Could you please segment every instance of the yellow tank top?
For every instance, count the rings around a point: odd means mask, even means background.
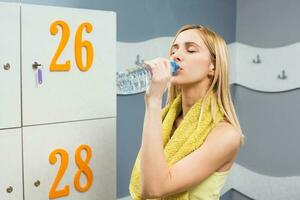
[[[221,191],[224,185],[229,172],[229,169],[228,171],[220,172],[216,172],[211,175],[205,179],[202,183],[189,190],[189,199],[192,200],[219,200]]]

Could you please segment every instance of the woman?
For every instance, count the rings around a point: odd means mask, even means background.
[[[211,30],[202,26],[187,25],[178,30],[170,50],[170,60],[176,61],[180,68],[175,76],[171,76],[169,59],[158,58],[145,62],[151,67],[153,75],[151,84],[145,94],[145,114],[141,148],[131,175],[130,190],[131,195],[134,200],[147,199],[194,200],[198,199],[205,200],[219,200],[221,190],[231,167],[243,142],[244,138],[235,113],[229,91],[229,78],[227,46],[223,38]],[[162,110],[161,106],[163,94],[168,87],[168,95],[167,104]]]

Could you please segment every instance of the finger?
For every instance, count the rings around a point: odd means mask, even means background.
[[[165,62],[161,59],[157,62],[160,62],[158,64],[160,67],[161,76],[163,77],[160,77],[165,79],[167,75],[166,70]]]
[[[169,61],[166,59],[161,59],[161,65],[163,65],[163,68],[165,79],[170,79],[171,74],[170,71]]]
[[[157,66],[155,62],[152,60],[147,60],[149,61],[145,61],[143,62],[147,65],[144,67],[148,68],[149,71],[150,69],[151,76],[154,77],[155,75],[153,74],[157,74],[156,70]]]
[[[150,66],[152,68],[156,67],[155,66],[155,62],[154,64],[153,60],[148,60],[143,62],[145,63],[145,64]]]
[[[167,72],[170,77],[171,75],[171,66],[169,65],[171,65],[169,60],[165,59],[164,61],[166,68],[166,72]]]
[[[165,81],[166,79],[166,74],[164,64],[162,61],[163,60],[158,59],[156,60],[157,72],[157,81],[158,79],[161,83],[161,81]]]

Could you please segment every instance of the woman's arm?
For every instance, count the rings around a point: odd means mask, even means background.
[[[141,152],[141,193],[144,198],[159,196],[162,193],[159,187],[168,176],[169,170],[167,163],[164,157],[162,138],[162,126],[161,107],[163,94],[169,83],[171,79],[170,68],[170,63],[168,59],[162,58],[158,58],[145,62],[151,67],[152,75],[152,79],[150,87],[147,90],[145,94],[145,111],[143,133],[142,137]]]
[[[169,167],[168,166],[163,153],[162,134],[160,110],[158,103],[153,103],[146,108],[141,153],[141,193],[143,198],[157,198],[166,196],[185,191],[199,184],[221,167],[234,159],[238,151],[240,144],[240,134],[229,123],[221,123],[214,128],[206,139],[205,143],[198,149],[173,165]]]
[[[145,99],[145,112],[143,132],[141,150],[141,192],[143,197],[155,197],[160,195],[160,188],[158,187],[167,177],[169,173],[169,169],[163,153],[162,132],[161,102],[161,99]]]

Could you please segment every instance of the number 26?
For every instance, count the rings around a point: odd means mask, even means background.
[[[78,28],[76,32],[75,39],[75,44],[74,51],[76,64],[79,69],[83,72],[85,72],[89,70],[93,63],[94,53],[93,46],[90,41],[85,40],[84,42],[82,39],[82,33],[84,29],[85,29],[87,33],[91,33],[93,29],[93,27],[90,23],[86,22],[83,22]],[[57,61],[62,52],[66,46],[68,42],[70,35],[70,29],[67,23],[61,20],[60,20],[53,22],[50,27],[50,31],[51,35],[56,35],[58,32],[58,27],[60,27],[62,31],[61,39],[58,47],[51,61],[50,66],[50,71],[69,71],[71,67],[70,59],[69,61],[68,59],[65,63],[58,64]],[[85,48],[86,52],[86,63],[85,65],[83,64],[82,53],[82,48]]]

